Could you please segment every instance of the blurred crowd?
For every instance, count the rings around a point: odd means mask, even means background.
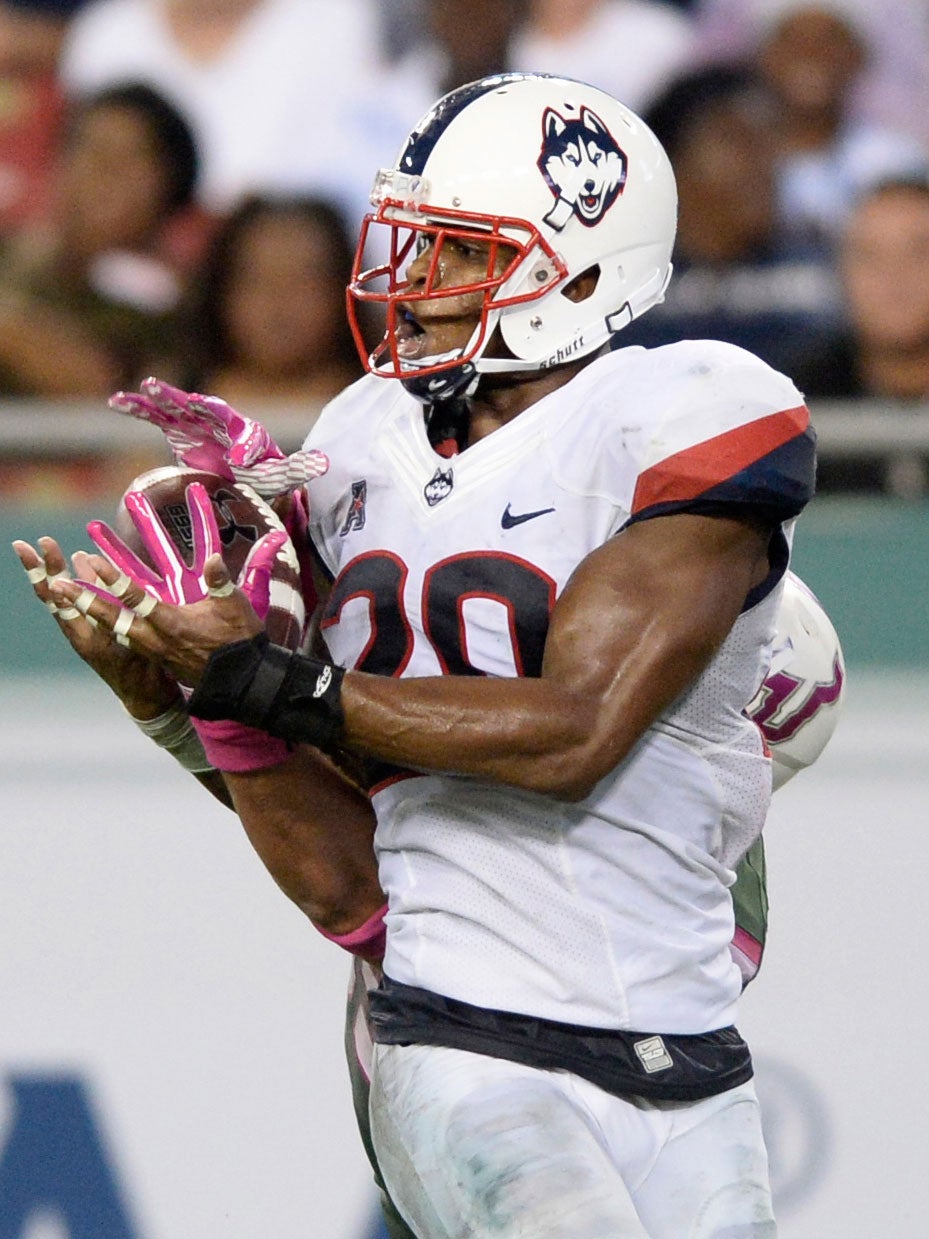
[[[392,162],[410,125],[442,92],[492,71],[539,70],[579,78],[606,89],[644,116],[669,151],[679,181],[680,221],[674,276],[666,301],[622,334],[621,343],[655,344],[684,336],[713,336],[744,345],[796,379],[809,400],[869,398],[916,411],[929,403],[929,6],[920,0],[468,0],[0,0],[0,398],[100,400],[152,373],[188,389],[216,392],[247,410],[290,409],[295,426],[361,372],[345,320],[344,290],[374,171]],[[929,493],[928,461],[912,451],[896,457],[862,457],[823,464],[819,489],[922,497]],[[37,475],[10,462],[0,468],[2,494],[27,499]],[[81,496],[94,486],[96,464],[67,474]]]

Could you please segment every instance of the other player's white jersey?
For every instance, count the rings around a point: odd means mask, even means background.
[[[755,508],[788,523],[808,500],[812,485],[812,437],[802,397],[790,381],[740,349],[702,340],[651,351],[631,347],[610,354],[452,460],[438,456],[428,442],[421,407],[398,384],[367,376],[330,404],[307,441],[330,455],[331,471],[311,486],[313,540],[334,581],[323,625],[329,647],[339,664],[385,675],[422,676],[441,674],[539,675],[550,609],[579,561],[631,522],[673,512]],[[390,904],[385,972],[393,979],[483,1007],[597,1027],[687,1033],[731,1024],[742,979],[731,960],[733,864],[762,830],[772,779],[757,729],[742,712],[763,678],[788,550],[786,533],[774,550],[781,556],[767,588],[757,590],[709,667],[583,802],[572,804],[466,777],[392,771],[374,788],[380,873]]]

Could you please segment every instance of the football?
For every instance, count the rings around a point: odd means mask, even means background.
[[[747,712],[760,728],[771,752],[773,767],[773,785],[775,790],[816,760],[833,734],[842,708],[846,684],[845,664],[839,637],[821,602],[795,574],[788,572],[779,612],[770,668],[759,692],[747,708]]]
[[[187,487],[194,482],[200,483],[210,496],[220,535],[223,558],[233,580],[237,579],[252,548],[263,534],[284,528],[280,518],[264,499],[249,487],[206,472],[181,466],[165,466],[150,470],[136,477],[125,490],[144,493],[174,544],[189,564],[193,548],[191,520],[186,498]],[[272,642],[293,649],[301,647],[306,623],[306,610],[302,594],[299,563],[292,543],[288,540],[277,555],[270,583],[270,607],[265,623]],[[113,529],[138,557],[153,566],[127,508],[124,497],[119,503]]]

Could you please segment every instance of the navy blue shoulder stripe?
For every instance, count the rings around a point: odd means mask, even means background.
[[[808,431],[767,453],[727,478],[694,494],[688,494],[651,503],[634,512],[628,523],[663,515],[683,512],[721,514],[727,506],[755,512],[766,519],[781,522],[796,517],[813,497],[815,486],[815,441],[812,432]]]
[[[815,436],[809,428],[806,432],[780,445],[728,478],[705,490],[699,498],[705,502],[731,502],[753,505],[771,512],[777,511],[781,520],[796,516],[812,498],[815,490]]]
[[[486,77],[453,90],[438,101],[411,133],[399,161],[399,170],[410,175],[421,175],[426,162],[436,143],[454,119],[472,102],[483,95],[510,83],[547,76],[542,74],[504,73]]]

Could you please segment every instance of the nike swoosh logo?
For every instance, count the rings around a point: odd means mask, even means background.
[[[508,503],[501,519],[502,528],[509,529],[540,516],[556,511],[554,507],[539,510],[521,514],[511,514],[511,505]]]

